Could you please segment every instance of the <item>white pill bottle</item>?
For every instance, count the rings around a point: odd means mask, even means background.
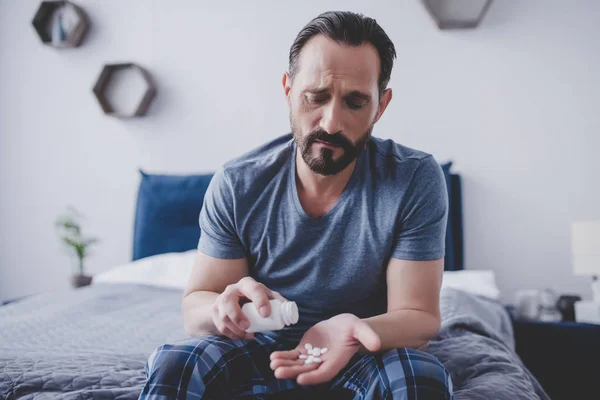
[[[254,303],[250,302],[243,305],[242,310],[250,322],[250,326],[245,332],[253,332],[274,331],[283,329],[286,326],[298,323],[299,315],[297,304],[291,301],[283,301],[276,299],[269,300],[271,311],[270,315],[265,318],[260,315]]]

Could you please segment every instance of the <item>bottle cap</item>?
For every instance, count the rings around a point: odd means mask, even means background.
[[[299,313],[298,308],[296,303],[291,301],[287,301],[282,304],[282,318],[285,325],[296,324],[299,319]]]

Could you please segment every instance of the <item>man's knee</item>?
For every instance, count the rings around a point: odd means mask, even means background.
[[[392,398],[411,399],[423,398],[432,399],[452,399],[452,382],[449,374],[445,367],[437,358],[430,354],[419,350],[404,348],[399,348],[387,352],[382,355],[380,366],[384,371],[387,378],[386,389]]]
[[[161,346],[154,351],[148,359],[146,366],[147,381],[145,391],[159,393],[164,396],[174,396],[184,388],[183,392],[189,391],[200,393],[204,391],[204,380],[205,376],[219,360],[226,348],[232,348],[231,344],[226,343],[226,338],[211,335],[199,338],[193,338],[174,344],[169,344]]]

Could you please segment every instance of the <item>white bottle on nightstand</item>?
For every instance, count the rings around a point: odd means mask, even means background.
[[[600,303],[593,301],[579,301],[574,304],[575,310],[575,321],[581,323],[600,324]]]
[[[575,318],[577,322],[600,324],[600,281],[597,276],[600,276],[600,220],[588,220],[586,221],[573,221],[572,226],[572,241],[573,271],[575,275],[588,276],[592,276],[592,301],[580,301],[575,303]]]
[[[574,304],[575,312],[575,318],[576,322],[585,323],[596,324],[600,324],[600,281],[595,275],[592,282],[592,301],[579,301]]]
[[[254,303],[250,302],[243,305],[242,310],[250,322],[250,326],[245,332],[253,332],[274,331],[283,329],[286,326],[297,323],[299,318],[299,314],[297,305],[295,302],[287,301],[283,302],[277,299],[270,299],[270,304],[271,312],[269,316],[265,318],[260,315]]]

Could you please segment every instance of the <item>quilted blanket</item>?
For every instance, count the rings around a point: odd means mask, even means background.
[[[42,294],[0,307],[0,399],[136,399],[145,381],[144,366],[147,359],[154,349],[165,342],[183,339],[185,335],[181,313],[181,291],[148,286],[97,284],[77,290]]]
[[[42,294],[0,307],[0,399],[137,399],[145,381],[144,368],[146,360],[155,348],[164,343],[177,341],[187,337],[183,327],[180,304],[181,290],[127,284],[98,284],[77,290]],[[443,362],[451,373],[454,382],[456,399],[547,399],[543,391],[515,354],[511,325],[506,312],[499,304],[458,291],[447,289],[442,292],[443,325],[439,336],[430,343],[429,350]]]
[[[440,303],[442,316],[442,325],[439,335],[428,345],[428,352],[436,356],[444,365],[451,375],[455,389],[455,400],[486,400],[490,399],[503,400],[551,400],[534,377],[523,364],[516,353],[512,325],[509,314],[501,304],[495,301],[458,290],[448,288],[441,291]]]

